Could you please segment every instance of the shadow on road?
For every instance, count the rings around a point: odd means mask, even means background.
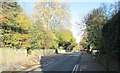
[[[34,71],[39,71],[41,73],[72,73],[73,70],[75,65],[79,63],[79,58],[80,54],[76,53],[73,53],[69,54],[58,54],[50,56],[42,56],[40,61],[41,67],[38,69]]]

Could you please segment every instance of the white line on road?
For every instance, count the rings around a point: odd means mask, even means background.
[[[75,69],[76,69],[76,65],[75,65],[72,71],[72,73],[74,73]]]
[[[79,65],[80,64],[76,64],[73,69],[72,72],[72,73],[76,73],[78,71]]]
[[[55,62],[55,60],[52,61],[44,65],[44,67],[51,64]]]

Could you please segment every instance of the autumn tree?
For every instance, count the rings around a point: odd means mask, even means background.
[[[35,17],[35,21],[40,20],[43,22],[41,23],[44,27],[45,25],[45,28],[50,29],[62,28],[61,27],[63,28],[64,25],[66,25],[70,24],[69,19],[70,21],[69,5],[68,3],[56,1],[57,0],[51,0],[48,2],[47,0],[43,0],[43,1],[36,4],[35,7],[35,14],[34,12],[33,17]]]
[[[1,23],[0,24],[1,28],[0,28],[2,31],[1,35],[2,33],[2,37],[1,41],[2,39],[2,44],[1,45],[3,46],[7,45],[5,46],[9,45],[9,47],[12,41],[11,39],[12,33],[12,32],[18,29],[19,31],[20,28],[14,25],[16,25],[16,23],[15,23],[13,18],[18,16],[20,12],[21,13],[22,12],[22,8],[20,7],[21,6],[16,3],[18,2],[0,2],[1,7],[0,8],[0,17]]]
[[[29,17],[26,15],[22,13],[22,7],[20,7],[20,5],[16,2],[0,2],[1,6],[0,10],[1,14],[0,17],[2,22],[0,24],[2,32],[2,37],[1,41],[2,39],[2,43],[1,45],[3,46],[10,47],[18,49],[23,48],[28,48],[26,47],[30,46],[29,31],[31,30],[29,30],[31,26],[31,22],[32,23]],[[28,44],[29,42],[29,46]]]
[[[32,42],[33,47],[39,48],[43,49],[52,48],[57,48],[59,44],[57,44],[61,41],[57,41],[61,39],[59,38],[58,37],[55,33],[58,29],[64,28],[63,27],[64,25],[68,25],[70,23],[69,20],[70,17],[69,8],[68,4],[63,2],[59,2],[55,0],[50,0],[49,2],[46,0],[44,0],[40,2],[35,4],[34,10],[35,8],[35,13],[33,14],[34,22],[32,30],[33,30],[31,34],[31,39],[33,39]],[[62,40],[66,41],[68,39],[69,41],[69,38],[66,38]],[[57,32],[60,34],[63,31],[60,30],[61,32]],[[61,34],[63,35],[59,35],[62,36],[67,34]],[[71,41],[73,41],[72,39]]]
[[[32,26],[32,22],[28,16],[22,13],[20,14],[16,17],[14,19],[15,23],[16,21],[16,26],[17,26],[21,29],[19,30],[14,32],[13,36],[12,37],[13,42],[14,41],[18,41],[13,43],[20,46],[20,48],[23,48],[28,49],[26,48],[31,47],[31,43],[30,34],[31,30],[30,30]]]

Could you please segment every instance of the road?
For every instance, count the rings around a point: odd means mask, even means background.
[[[54,73],[62,73],[64,71],[66,73],[78,73],[82,71],[82,72],[86,71],[90,72],[88,71],[106,71],[105,68],[96,62],[94,60],[93,56],[90,54],[86,52],[80,52],[82,53],[79,52],[75,53],[65,54],[57,56],[54,58],[48,60],[48,63],[43,66],[41,66],[41,67],[34,70],[35,71],[39,71],[43,73],[51,73],[49,72]]]
[[[78,64],[79,64],[80,58],[80,54],[82,53],[78,52],[77,53],[73,53],[62,55],[62,57],[60,59],[56,60],[52,60],[51,63],[46,66],[42,68],[38,68],[33,71],[42,71],[44,73],[44,71],[65,71],[69,72],[67,71],[71,72],[74,71]]]

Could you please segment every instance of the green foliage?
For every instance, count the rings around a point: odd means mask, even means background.
[[[80,46],[76,45],[73,49],[73,51],[80,51],[81,47],[80,49]]]
[[[33,19],[33,23],[32,21],[26,14],[22,13],[22,9],[18,3],[16,2],[0,2],[0,3],[2,6],[0,8],[1,11],[0,16],[0,20],[3,22],[0,22],[0,26],[2,26],[2,28],[0,28],[0,31],[2,31],[2,35],[1,35],[3,44],[2,42],[1,44],[0,42],[0,46],[5,47],[11,47],[16,49],[20,49],[22,48],[27,49],[28,52],[31,49],[56,49],[60,47],[60,45],[65,49],[71,50],[74,46],[75,40],[73,36],[71,31],[69,30],[59,30],[64,26],[68,27],[68,26],[70,23],[69,19],[70,19],[69,7],[67,3],[61,2],[63,3],[60,3],[56,1],[52,0],[52,2],[39,2],[39,3],[35,5],[35,14],[33,14],[33,17],[36,17]]]
[[[111,55],[120,60],[119,56],[120,54],[119,55],[120,49],[120,43],[118,42],[120,42],[119,38],[120,40],[119,35],[120,37],[119,31],[120,33],[120,24],[119,26],[120,22],[119,20],[120,18],[120,9],[117,9],[115,14],[113,15],[111,19],[109,19],[107,23],[104,25],[103,29],[102,33],[103,31],[103,38],[104,42],[103,43],[105,51],[104,49],[104,51]]]
[[[106,22],[106,16],[103,14],[105,14],[102,8],[97,8],[99,9],[93,9],[95,10],[91,11],[92,12],[88,14],[85,20],[86,25],[87,29],[86,27],[88,37],[86,38],[88,38],[88,42],[89,44],[87,45],[93,45],[94,47],[92,48],[96,49],[101,48],[101,45],[100,44],[102,43],[101,38],[102,40],[102,35],[101,31],[103,26]]]
[[[67,6],[68,4],[63,2],[61,3],[58,2],[54,0],[51,0],[51,2],[47,2],[47,1],[40,2],[35,4],[35,13],[33,15],[35,23],[32,26],[31,30],[30,35],[32,42],[31,40],[32,49],[49,49],[47,48],[55,49],[59,47],[59,44],[66,45],[64,44],[68,44],[68,42],[73,42],[75,41],[73,37],[71,32],[67,30],[57,30],[64,27],[63,26],[64,24],[68,25],[70,16],[69,11],[69,7]],[[69,35],[67,38],[67,34]]]
[[[65,48],[63,49],[65,49],[68,50],[66,49],[71,50],[73,48],[72,45],[74,42],[75,44],[75,38],[73,36],[71,31],[69,30],[57,30],[55,33],[55,34],[58,39],[57,42],[58,40],[58,45],[60,48],[60,46]],[[70,48],[70,46],[71,46],[71,47]]]
[[[31,36],[32,48],[35,49],[33,48],[38,49],[42,49],[55,48],[57,47],[57,39],[55,35],[52,30],[47,29],[43,29],[43,28],[39,22],[34,25],[33,26],[32,31],[30,35]]]
[[[28,31],[29,31],[31,30],[27,30],[30,28],[31,24],[31,22],[27,15],[20,13],[22,12],[22,8],[20,6],[17,2],[0,2],[1,6],[1,10],[0,8],[1,12],[0,17],[2,22],[0,24],[1,28],[0,28],[2,31],[2,42],[1,46],[8,47],[12,47],[17,49],[30,47],[30,43],[28,42],[29,36]]]
[[[17,2],[10,2],[4,1],[6,2],[0,2],[0,6],[1,4],[0,9],[0,14],[2,14],[2,15],[12,19],[12,18],[17,16],[18,14],[22,12],[22,8],[20,6]]]
[[[86,47],[89,45],[89,44],[87,40],[89,40],[87,38],[87,34],[85,32],[82,37],[82,39],[79,44],[80,44],[82,50],[83,49],[90,49]]]
[[[55,31],[56,37],[57,37],[61,40],[57,40],[59,41],[70,42],[75,42],[75,40],[71,31],[69,30],[57,30]]]
[[[120,2],[117,3],[114,4],[116,5],[112,5],[108,7],[108,8],[107,10],[107,6],[104,5],[97,9],[94,9],[91,13],[90,12],[87,16],[85,20],[87,29],[87,34],[88,44],[89,42],[91,46],[92,44],[92,48],[97,49],[101,52],[100,53],[108,54],[109,55],[114,57],[115,58],[120,60],[119,56],[120,54],[119,55],[120,49],[118,48],[120,48],[119,44],[120,40],[119,41],[120,37],[119,39],[120,33],[119,35],[120,29],[120,25],[119,27],[120,21],[119,22],[120,16]],[[112,8],[114,10],[109,10]],[[109,14],[109,15],[106,14],[110,13]]]

